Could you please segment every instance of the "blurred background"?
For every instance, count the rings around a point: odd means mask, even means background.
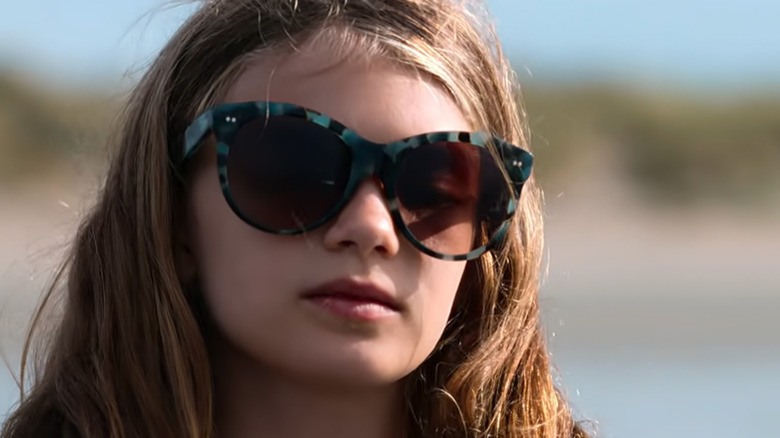
[[[774,421],[780,414],[780,149],[780,3],[773,0],[612,0],[488,0],[502,39],[522,82],[538,165],[537,176],[547,192],[547,268],[541,295],[545,326],[564,388],[581,419],[592,421],[602,437],[666,438],[685,437],[780,437]],[[0,1],[0,221],[0,346],[12,369],[17,370],[20,345],[31,312],[76,223],[92,202],[106,153],[103,138],[126,93],[161,46],[191,10],[191,6],[164,8],[159,0],[39,0],[32,2]],[[18,398],[11,374],[0,371],[0,422]]]

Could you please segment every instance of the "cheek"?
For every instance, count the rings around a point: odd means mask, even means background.
[[[230,210],[222,195],[216,182],[202,178],[194,183],[188,206],[189,226],[188,232],[196,263],[197,277],[210,311],[217,322],[222,321],[254,319],[260,315],[242,315],[250,309],[270,309],[269,302],[279,295],[261,292],[284,288],[286,283],[283,273],[290,271],[284,268],[286,246],[278,244],[279,237],[257,231],[244,223]]]
[[[445,306],[438,306],[434,309],[437,313],[448,314],[458,289],[462,277],[465,270],[466,262],[458,262],[435,260],[429,270],[429,274],[423,284],[424,288],[430,291],[429,295],[431,301]]]
[[[465,269],[465,262],[437,261],[431,262],[428,273],[420,285],[423,292],[415,306],[420,310],[416,317],[420,330],[420,345],[427,357],[439,341],[448,321],[459,285]]]

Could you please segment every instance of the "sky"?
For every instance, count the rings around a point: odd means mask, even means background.
[[[690,82],[759,82],[780,83],[780,0],[488,0],[487,4],[496,19],[499,34],[508,52],[519,68],[531,75],[569,77],[588,75],[608,75],[643,78],[661,78]],[[91,81],[138,74],[191,10],[191,6],[164,9],[164,0],[0,0],[0,66],[20,67],[42,76],[86,83]]]

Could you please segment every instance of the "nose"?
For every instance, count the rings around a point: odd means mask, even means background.
[[[376,253],[383,257],[388,258],[395,256],[400,248],[400,244],[391,215],[385,203],[383,195],[376,181],[370,178],[362,183],[331,225],[327,229],[325,236],[325,246],[330,250],[336,251],[347,249],[354,249],[363,257],[368,257]]]

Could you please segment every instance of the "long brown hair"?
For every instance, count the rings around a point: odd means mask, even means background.
[[[183,287],[177,273],[173,244],[184,189],[174,164],[180,157],[184,129],[197,113],[217,101],[248,60],[273,50],[286,51],[316,34],[328,33],[339,45],[386,58],[435,80],[453,97],[473,126],[528,148],[522,108],[518,106],[514,77],[481,7],[452,0],[205,0],[170,40],[130,95],[113,143],[115,149],[98,202],[81,224],[68,256],[35,315],[23,355],[22,369],[29,370],[33,340],[54,310],[58,291],[65,292],[55,330],[43,338],[41,367],[17,410],[7,419],[1,438],[65,436],[130,438],[141,437],[213,437],[211,371],[203,333],[204,313],[197,293]],[[525,187],[510,236],[502,247],[468,264],[445,335],[431,356],[407,379],[407,437],[461,437],[554,438],[585,437],[554,384],[540,322],[537,297],[542,246],[541,194],[532,179]]]

